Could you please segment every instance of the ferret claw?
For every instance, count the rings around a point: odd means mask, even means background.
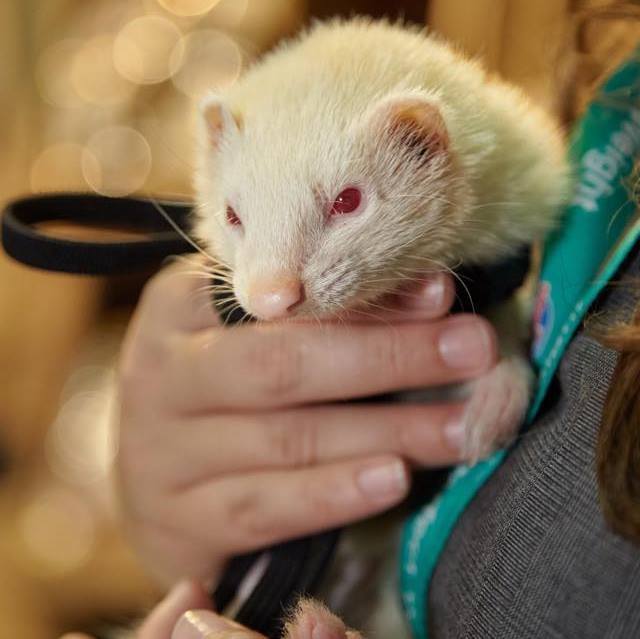
[[[469,463],[474,463],[490,454],[499,447],[510,443],[514,438],[524,418],[530,397],[533,376],[530,367],[523,359],[514,357],[502,360],[484,376],[473,382],[471,394],[463,416],[464,434],[463,457]]]

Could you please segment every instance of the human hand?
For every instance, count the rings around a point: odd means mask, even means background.
[[[406,496],[409,480],[406,464],[442,466],[459,460],[462,434],[460,405],[350,404],[335,401],[404,389],[425,387],[473,379],[488,370],[496,360],[496,337],[485,319],[469,316],[444,317],[453,299],[452,281],[436,275],[396,301],[398,310],[383,312],[376,322],[353,316],[354,323],[284,323],[223,328],[211,305],[201,277],[193,274],[194,266],[176,265],[162,272],[147,286],[125,340],[120,369],[121,397],[119,471],[124,519],[131,537],[147,567],[167,583],[184,576],[215,580],[228,557],[285,540],[352,522],[390,508]]]
[[[363,639],[360,633],[346,627],[342,620],[335,616],[325,607],[316,601],[307,599],[301,601],[296,608],[289,616],[282,633],[282,639]],[[247,639],[267,639],[262,635],[250,630],[231,620],[216,614],[209,610],[190,610],[181,616],[175,626],[171,639]],[[164,639],[164,637],[145,637],[139,639]]]
[[[201,585],[193,581],[183,581],[174,586],[167,596],[157,605],[135,632],[135,639],[207,639],[215,636],[218,639],[266,639],[265,637],[211,611],[210,601]],[[359,639],[360,634],[346,629],[343,623],[325,608],[312,601],[302,601],[286,626],[283,639]],[[65,635],[60,639],[93,639],[87,635],[74,633]],[[315,628],[319,628],[323,634],[312,634]]]

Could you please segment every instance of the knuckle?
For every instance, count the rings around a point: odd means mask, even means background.
[[[269,429],[269,449],[277,460],[284,466],[297,468],[315,465],[318,460],[318,433],[315,423],[296,413],[288,415],[281,415],[275,418],[278,422]]]
[[[169,282],[170,278],[167,271],[163,270],[152,277],[145,285],[140,298],[140,305],[144,307],[154,304],[156,300],[164,298],[169,287]]]
[[[415,443],[412,439],[411,435],[412,419],[403,418],[394,414],[389,421],[389,428],[390,450],[399,454],[406,454],[410,455],[415,452]]]
[[[257,386],[260,392],[267,396],[274,396],[285,399],[293,395],[300,385],[302,376],[302,353],[296,340],[292,340],[285,331],[274,331],[257,340],[250,353],[251,370],[255,371],[257,375]]]
[[[406,376],[407,364],[408,364],[406,350],[398,328],[391,327],[385,331],[383,336],[377,335],[368,348],[367,352],[369,359],[370,370],[378,370],[383,371],[388,378],[394,380],[401,379]]]
[[[149,378],[157,368],[160,361],[165,359],[165,355],[157,345],[152,345],[147,343],[138,347],[132,347],[124,350],[120,359],[118,370],[120,380],[122,385],[135,387]]]
[[[233,532],[234,537],[243,545],[247,547],[253,547],[258,546],[270,540],[277,538],[278,534],[282,534],[280,522],[274,522],[265,510],[265,500],[257,487],[252,487],[231,498],[226,505],[226,513],[224,519],[227,523],[227,529]]]
[[[144,393],[148,384],[148,377],[147,372],[133,353],[127,352],[122,354],[118,367],[117,374],[119,396],[121,404],[125,407],[135,405],[140,399]]]
[[[323,525],[332,525],[338,519],[339,511],[336,503],[335,496],[337,487],[326,484],[313,483],[306,486],[304,493],[305,500],[309,505],[310,511],[313,515],[314,521],[323,522]]]
[[[134,340],[127,340],[120,356],[117,368],[117,380],[119,396],[122,405],[127,406],[140,404],[148,405],[156,392],[159,381],[160,373],[164,368],[169,356],[168,345],[161,340],[147,339],[143,336],[138,335]]]
[[[140,300],[140,307],[152,315],[165,313],[168,308],[183,303],[183,295],[179,292],[183,289],[181,284],[186,276],[182,270],[175,265],[171,265],[152,277],[145,286],[142,292]]]
[[[431,441],[423,435],[427,431],[433,430],[436,426],[427,409],[420,405],[404,407],[394,420],[393,426],[393,451],[407,459],[416,460],[430,459],[434,452],[431,444],[426,442]]]

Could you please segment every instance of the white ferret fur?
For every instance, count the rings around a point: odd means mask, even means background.
[[[516,89],[488,75],[480,65],[463,57],[436,37],[385,23],[359,19],[322,24],[266,56],[224,95],[207,97],[202,106],[202,132],[196,179],[198,206],[196,233],[213,255],[232,273],[234,293],[243,306],[251,311],[250,286],[259,277],[294,278],[304,285],[305,298],[291,314],[326,316],[361,307],[396,289],[418,274],[470,263],[491,263],[536,240],[552,228],[570,188],[562,138],[553,122]],[[472,385],[464,416],[466,455],[476,460],[513,436],[526,408],[530,390],[530,374],[521,346],[513,337],[523,326],[512,314],[508,326],[498,321],[504,356],[498,366]],[[359,214],[332,219],[326,215],[336,195],[350,185],[362,191],[365,201]],[[230,224],[226,212],[230,206],[242,223]]]

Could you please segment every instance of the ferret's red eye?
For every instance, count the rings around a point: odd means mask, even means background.
[[[231,206],[228,206],[226,210],[226,218],[228,223],[233,226],[238,226],[243,224],[235,211]]]
[[[345,189],[336,197],[331,206],[330,215],[335,216],[352,213],[358,210],[362,201],[362,193],[357,187],[350,187]]]

